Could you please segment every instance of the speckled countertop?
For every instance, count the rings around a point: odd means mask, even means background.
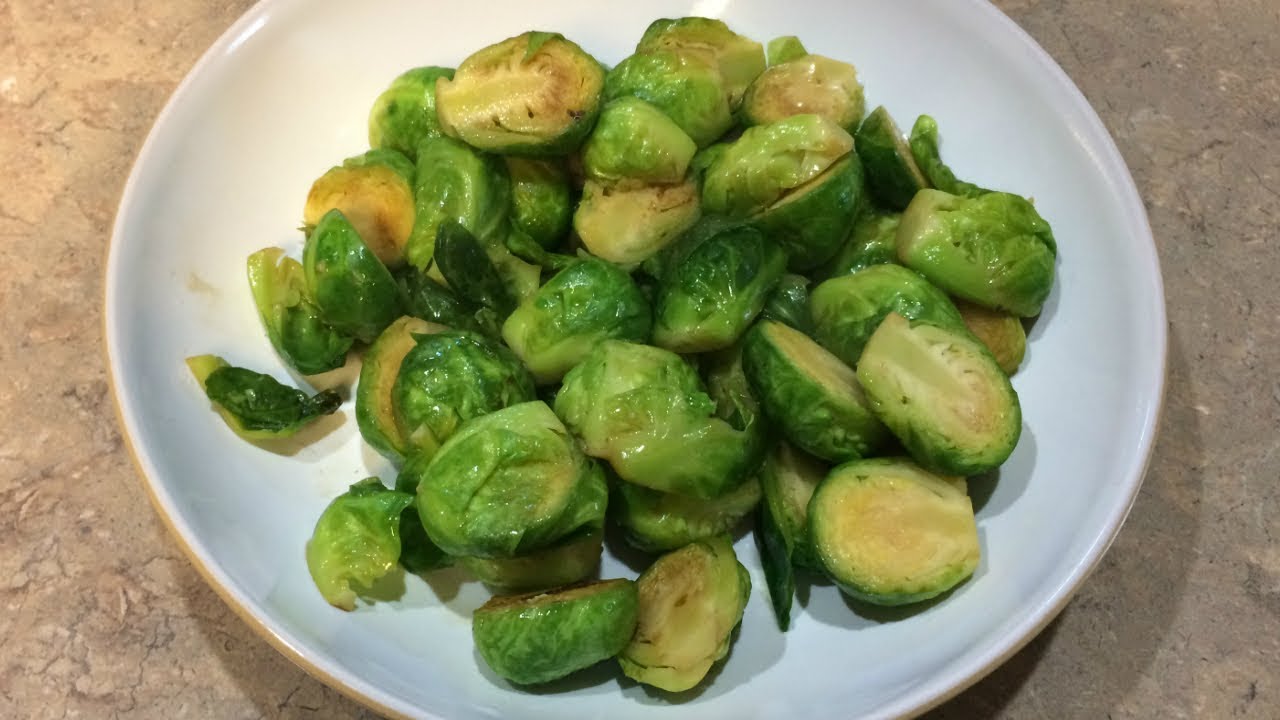
[[[1163,264],[1170,321],[1168,399],[1149,475],[1123,532],[1100,567],[1061,616],[1016,657],[930,718],[1280,718],[1280,331],[1280,4],[1273,0],[1003,0],[997,3],[1053,55],[1089,98],[1116,139],[1147,204]],[[102,359],[101,312],[103,262],[115,207],[135,153],[170,92],[206,47],[250,4],[247,0],[149,2],[0,0],[0,165],[7,179],[0,195],[0,642],[0,718],[179,718],[346,718],[372,715],[306,675],[260,639],[204,584],[152,511],[117,429]]]

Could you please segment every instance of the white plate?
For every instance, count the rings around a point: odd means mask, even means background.
[[[1112,541],[1137,491],[1149,453],[1162,394],[1165,351],[1164,301],[1153,240],[1132,180],[1100,121],[1070,81],[1036,44],[993,7],[975,0],[821,2],[742,0],[602,4],[598,2],[459,2],[266,0],[243,16],[198,63],[158,119],[130,177],[117,219],[107,272],[107,342],[121,419],[158,510],[207,579],[252,626],[319,677],[391,715],[457,717],[741,718],[786,715],[887,717],[917,713],[958,692],[1017,650],[1056,614]],[[310,182],[331,165],[365,148],[365,116],[374,97],[399,71],[421,64],[451,65],[481,46],[531,28],[560,30],[609,64],[624,58],[650,20],[689,14],[718,16],[757,40],[797,33],[811,50],[857,64],[871,104],[884,104],[905,124],[924,111],[940,120],[948,162],[966,179],[1031,195],[1056,232],[1060,253],[1056,287],[1033,330],[1026,365],[1013,381],[1022,398],[1027,431],[978,515],[984,557],[976,577],[946,601],[901,621],[860,617],[829,587],[817,587],[785,636],[776,629],[751,539],[737,543],[756,585],[729,661],[700,694],[675,705],[603,669],[549,693],[512,690],[477,664],[466,614],[485,598],[478,585],[426,585],[411,577],[404,598],[345,614],[326,606],[309,581],[302,549],[322,508],[351,481],[389,469],[362,448],[353,418],[291,458],[270,453],[236,439],[210,410],[181,360],[210,351],[288,379],[259,326],[244,276],[244,257],[263,246],[298,249],[301,208]],[[604,575],[635,574],[609,558]]]

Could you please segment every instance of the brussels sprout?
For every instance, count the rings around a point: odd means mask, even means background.
[[[558,382],[568,370],[581,361],[599,341],[608,338],[645,342],[650,335],[651,315],[649,305],[628,273],[609,263],[593,258],[581,260],[553,276],[532,298],[521,305],[504,323],[501,333],[508,345],[530,370],[535,380],[541,384]]]
[[[558,679],[618,654],[631,638],[637,623],[638,596],[635,583],[626,579],[614,579],[565,588],[554,592],[492,598],[474,612],[473,637],[481,657],[494,672],[517,684],[536,684]]]
[[[499,318],[506,318],[515,307],[515,301],[496,265],[477,239],[461,224],[455,221],[446,221],[440,224],[436,240],[435,260],[440,272],[456,295],[466,302],[493,310]]]
[[[603,545],[603,533],[597,530],[592,530],[579,537],[574,537],[530,554],[507,558],[461,557],[458,562],[491,589],[498,592],[523,592],[564,586],[584,580],[599,568]]]
[[[460,299],[450,290],[411,266],[399,270],[395,275],[405,309],[410,315],[455,329],[472,331],[495,338],[499,336],[500,329],[499,320],[496,313],[490,309],[476,306]]]
[[[573,200],[568,172],[562,160],[506,156],[504,160],[511,180],[511,204],[510,219],[513,230],[521,233],[546,250],[558,246],[569,231],[573,208]]]
[[[765,60],[762,45],[732,31],[723,21],[701,17],[685,17],[677,19],[658,19],[649,25],[636,49],[636,53],[647,53],[665,50],[694,57],[717,67],[723,79],[731,108],[737,108],[746,89],[765,69]]]
[[[415,223],[413,163],[401,153],[390,149],[374,149],[360,156],[347,159],[342,166],[334,167],[314,182],[309,192],[304,210],[304,227],[314,228],[329,211],[338,208],[352,225],[361,239],[383,264],[392,267],[404,263],[404,249]]]
[[[889,314],[868,341],[857,368],[857,377],[876,415],[891,429],[914,459],[925,468],[945,474],[971,476],[994,470],[1008,458],[1018,441],[1021,429],[1021,413],[1017,394],[987,348],[965,330],[958,331],[920,321],[910,321],[896,313]]]
[[[427,535],[444,551],[457,556],[514,557],[547,548],[574,534],[602,529],[608,493],[602,469],[580,451],[560,421],[543,402],[535,401],[509,407],[469,420],[426,462],[423,455],[415,456],[402,472],[417,478],[418,505]]]
[[[853,138],[832,121],[817,115],[809,114],[789,117],[770,124],[749,128],[717,157],[706,171],[702,192],[703,205],[706,212],[740,218],[757,214],[782,199],[789,192],[816,178],[850,153],[854,147]]]
[[[651,185],[610,187],[591,181],[587,182],[573,219],[574,227],[587,250],[598,257],[625,267],[639,264],[668,245],[701,217],[697,184],[689,180],[677,185]]]
[[[917,166],[928,179],[932,187],[947,193],[967,197],[976,197],[992,192],[971,183],[957,179],[949,167],[942,162],[940,155],[940,141],[937,123],[931,116],[921,115],[913,126],[909,141],[911,153]]]
[[[756,539],[772,604],[780,629],[785,631],[789,628],[791,607],[795,590],[794,565],[821,570],[808,537],[807,508],[814,490],[827,474],[827,468],[812,458],[794,450],[784,442],[779,444],[767,459],[760,473],[763,500],[758,517]]]
[[[851,154],[812,180],[796,189],[750,221],[768,237],[779,243],[789,253],[788,267],[795,272],[809,271],[827,262],[845,243],[863,204],[864,182],[861,163]]]
[[[873,414],[852,370],[835,356],[802,333],[782,323],[765,320],[753,327],[746,337],[743,347],[744,371],[766,414],[793,444],[823,459],[839,462],[869,456],[888,439],[888,432]]]
[[[437,83],[437,113],[442,131],[482,150],[517,155],[563,155],[575,150],[590,131],[598,115],[605,75],[603,67],[579,46],[558,33],[528,32],[485,48],[466,58],[458,67],[452,80],[441,78]]]
[[[429,138],[419,145],[415,191],[415,223],[406,247],[407,262],[425,272],[433,260],[435,242],[440,225],[447,221],[458,221],[486,246],[500,245],[508,230],[507,218],[511,202],[511,182],[502,158],[481,153],[449,137]]]
[[[751,432],[741,431],[716,416],[716,405],[705,393],[697,373],[680,356],[659,348],[607,339],[597,344],[585,360],[565,375],[563,387],[555,398],[555,411],[581,440],[588,455],[607,460],[621,479],[657,490],[708,499],[720,496],[742,483],[760,459],[753,451],[758,443]]]
[[[633,680],[671,692],[687,691],[701,682],[713,665],[728,655],[734,628],[740,623],[750,594],[751,582],[746,569],[739,563],[728,536],[717,536],[692,543],[659,558],[636,581],[638,596],[638,620],[634,636],[618,656],[623,673]]]
[[[715,65],[698,56],[661,50],[631,55],[610,71],[605,79],[604,98],[607,102],[632,95],[655,106],[670,118],[701,148],[719,139],[733,124],[729,95],[723,77]]]
[[[747,125],[765,125],[794,115],[815,114],[824,117],[852,134],[857,129],[865,110],[863,89],[853,65],[818,55],[809,54],[771,66],[752,82],[743,99],[740,113]]]
[[[367,247],[355,229],[339,209],[327,212],[307,237],[303,253],[303,268],[309,290],[326,323],[339,332],[353,336],[363,342],[372,342],[382,330],[402,314],[398,289],[389,271]]]
[[[395,321],[377,338],[364,355],[356,392],[355,411],[358,428],[364,440],[375,449],[398,464],[411,449],[396,420],[392,392],[404,358],[415,347],[418,336],[445,331],[445,327],[413,317],[405,316]]]
[[[694,229],[685,234],[665,259],[655,298],[653,338],[656,345],[681,353],[702,352],[729,347],[739,338],[759,313],[785,269],[786,255],[777,245],[752,227],[714,222]]]
[[[801,275],[784,274],[768,298],[760,316],[764,318],[781,322],[807,334],[813,329],[808,307],[808,279]]]
[[[973,508],[965,492],[946,480],[925,471],[905,459],[881,458],[852,462],[837,467],[816,489],[809,505],[810,532],[817,557],[843,592],[857,599],[881,606],[903,605],[932,598],[956,586],[975,572],[981,555]]]
[[[306,560],[312,579],[326,601],[335,607],[348,611],[353,610],[358,592],[370,586],[394,568],[401,554],[400,515],[413,501],[413,496],[385,488],[377,477],[370,477],[351,485],[348,491],[331,502],[320,517],[306,546]]]
[[[780,36],[769,41],[766,48],[767,64],[772,67],[810,55],[797,36]]]
[[[608,103],[603,110],[596,128],[583,147],[582,158],[584,169],[589,178],[605,184],[630,179],[652,184],[668,184],[681,182],[697,149],[696,144],[679,126],[654,106],[635,97],[621,97]]]
[[[912,152],[898,126],[885,108],[880,105],[863,122],[856,132],[856,151],[866,171],[868,187],[874,199],[887,208],[900,212],[905,209],[916,193],[931,186],[914,159]]]
[[[284,256],[284,251],[278,248],[267,248],[250,255],[247,261],[247,274],[256,307],[272,346],[288,365],[305,375],[314,375],[339,368],[345,364],[346,355],[354,339],[338,332],[324,322],[307,286],[303,267],[298,261]]]
[[[887,264],[897,264],[896,233],[901,221],[901,215],[897,213],[888,213],[875,210],[866,210],[856,220],[848,240],[825,270],[826,277],[836,277],[853,274],[872,265]]]
[[[229,365],[224,359],[212,354],[186,358],[186,364],[217,412],[236,434],[247,440],[258,440],[289,437],[314,420],[337,411],[342,399],[335,391],[328,390],[309,397],[302,391],[283,385],[270,376],[250,370]]]
[[[417,342],[403,358],[391,389],[391,399],[398,427],[410,451],[429,456],[467,421],[477,416],[534,399],[533,379],[512,353],[498,343],[480,335],[464,331],[447,331],[414,337]]]
[[[661,492],[623,481],[617,482],[612,507],[617,523],[623,528],[627,542],[642,551],[659,552],[675,549],[694,541],[729,532],[759,504],[761,493],[759,481],[753,477],[722,496],[708,500]]]
[[[1002,370],[1009,375],[1014,374],[1023,360],[1026,347],[1026,333],[1020,319],[1009,314],[991,310],[959,299],[955,304],[966,326],[992,353]]]
[[[912,320],[920,319],[955,329],[963,329],[963,322],[949,297],[912,271],[897,265],[870,266],[853,274],[833,278],[818,285],[810,295],[810,309],[814,324],[815,339],[850,367],[856,366],[865,344],[887,314],[895,312]]]
[[[919,192],[904,214],[897,235],[898,257],[904,264],[950,294],[989,308],[1024,317],[1037,316],[1053,285],[1056,246],[1050,226],[1025,198],[1007,193],[992,193],[973,198],[964,198],[936,190]]]
[[[453,68],[435,67],[419,67],[407,71],[395,78],[387,89],[381,93],[372,106],[368,122],[368,141],[371,148],[388,148],[401,152],[411,160],[416,159],[418,145],[426,138],[442,134],[436,114],[436,83],[439,78],[452,79],[454,72]]]

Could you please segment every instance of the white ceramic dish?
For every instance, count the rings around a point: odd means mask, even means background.
[[[246,14],[205,55],[162,112],[133,170],[118,214],[107,270],[106,338],[121,420],[156,506],[207,580],[268,640],[317,676],[391,715],[461,718],[490,717],[732,718],[794,716],[890,717],[915,714],[956,693],[1015,652],[1057,613],[1109,545],[1135,496],[1151,448],[1163,387],[1165,347],[1164,305],[1158,265],[1144,210],[1123,162],[1093,110],[1051,59],[999,11],[977,0],[878,2],[727,0],[603,4],[592,2],[423,3],[403,1],[265,0]],[[740,635],[727,662],[702,692],[677,704],[659,698],[604,667],[546,693],[513,690],[480,666],[472,650],[467,613],[486,598],[479,586],[440,580],[432,588],[411,577],[402,599],[344,614],[327,606],[310,584],[302,550],[320,510],[351,481],[390,469],[362,448],[353,418],[293,456],[275,455],[236,439],[209,409],[181,360],[206,351],[287,378],[260,329],[244,278],[244,257],[265,245],[299,249],[298,219],[309,183],[330,165],[364,149],[366,109],[394,74],[418,64],[452,64],[483,45],[531,28],[560,30],[610,64],[625,56],[651,19],[688,14],[718,16],[755,39],[797,33],[812,50],[857,64],[871,104],[885,104],[903,123],[926,111],[941,122],[947,160],[966,178],[1032,195],[1055,229],[1060,247],[1058,283],[1032,335],[1027,364],[1014,380],[1023,402],[1027,432],[978,514],[984,558],[975,578],[944,602],[901,621],[859,616],[829,587],[815,587],[789,634],[776,630],[751,538],[737,545],[756,582]],[[607,558],[604,575],[635,573]]]

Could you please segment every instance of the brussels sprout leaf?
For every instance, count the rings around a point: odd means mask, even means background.
[[[510,314],[516,303],[489,256],[475,236],[460,223],[453,221],[446,221],[440,225],[436,236],[435,259],[441,273],[450,286],[461,299],[494,310],[503,318]]]
[[[260,439],[288,437],[315,419],[335,412],[341,404],[341,398],[336,391],[329,390],[310,396],[299,390],[281,384],[271,376],[227,364],[225,360],[211,355],[188,358],[187,363],[206,393],[232,429],[247,439]]]
[[[969,197],[976,197],[993,192],[968,182],[959,180],[952,171],[941,159],[938,123],[929,115],[921,115],[914,124],[910,134],[909,145],[917,165],[934,187],[954,195]]]

